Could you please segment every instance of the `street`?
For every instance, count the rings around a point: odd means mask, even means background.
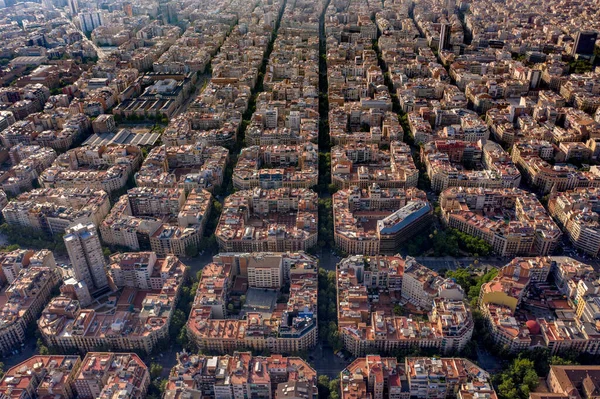
[[[308,361],[315,369],[319,375],[326,375],[332,379],[339,377],[339,373],[348,365],[347,361],[340,358],[333,353],[333,349],[328,346],[324,347],[322,343],[319,343],[310,353],[309,351]]]
[[[184,259],[182,256],[181,260],[186,266],[190,267],[190,277],[195,278],[196,273],[204,268],[208,264],[212,262],[213,255],[208,251],[196,257],[192,258],[185,257]]]
[[[36,354],[36,339],[34,335],[30,337],[26,338],[25,342],[23,347],[14,348],[20,352],[14,355],[10,355],[2,356],[0,360],[4,365],[4,369],[5,371],[9,368],[14,366],[28,359]]]
[[[189,106],[193,100],[195,100],[207,83],[211,79],[212,75],[211,73],[204,73],[199,75],[193,91],[182,103],[173,114],[172,118],[182,113],[186,112]]]

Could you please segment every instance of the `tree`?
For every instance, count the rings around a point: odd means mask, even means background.
[[[333,399],[339,399],[340,397],[340,382],[339,377],[335,379],[331,380],[329,386],[330,394],[330,398]]]
[[[498,385],[498,393],[501,398],[517,398],[519,397],[517,389],[516,389],[514,381],[510,378],[502,378],[502,383]]]
[[[328,376],[324,375],[319,375],[318,380],[317,386],[318,388],[318,394],[319,398],[323,399],[327,399],[329,397],[330,393],[330,379]]]
[[[332,201],[330,197],[325,199],[319,199],[318,205],[319,237],[319,241],[323,241],[322,246],[328,246],[333,249],[334,245],[333,228],[333,224]]]
[[[552,356],[549,361],[550,365],[578,365],[579,363],[573,359],[565,358],[561,356]]]
[[[112,253],[110,249],[107,247],[102,247],[103,256],[106,258],[109,258]]]
[[[186,323],[186,314],[180,309],[176,309],[173,314],[170,327],[170,335],[172,339],[176,339],[179,335],[180,332],[184,327]]]
[[[468,292],[468,291],[474,282],[474,278],[468,270],[464,268],[460,268],[454,271],[449,271],[446,273],[446,277],[455,280],[464,290]]]
[[[198,245],[194,244],[190,244],[192,245],[188,245],[185,249],[186,256],[190,257],[194,257],[198,256],[199,250]]]
[[[498,394],[501,399],[528,399],[530,392],[536,388],[539,382],[539,377],[535,369],[535,365],[534,361],[525,357],[521,354],[518,358],[513,361],[507,369],[499,376],[500,382],[498,385]]]
[[[150,366],[150,373],[152,380],[154,380],[158,379],[161,375],[163,370],[163,366],[157,363],[152,363]]]
[[[214,200],[213,203],[213,211],[218,214],[220,215],[222,211],[222,204],[218,201]]]
[[[4,363],[0,362],[0,377],[1,379],[4,375]]]
[[[11,252],[20,249],[20,246],[17,244],[13,244],[6,246],[1,249],[1,252]]]
[[[216,253],[218,250],[218,245],[215,234],[212,234],[208,237],[204,237],[201,241],[199,247],[198,246],[199,251],[211,251],[211,253]],[[216,226],[216,222],[214,226],[215,228]],[[211,231],[214,231],[214,227],[213,230]]]
[[[6,236],[9,242],[20,245],[20,247],[39,249],[49,249],[62,254],[66,254],[66,248],[61,235],[50,236],[40,230],[3,223],[0,227],[0,232]]]
[[[36,342],[36,348],[37,350],[40,355],[49,355],[50,353],[49,348],[44,345],[44,341],[40,338],[38,338]]]
[[[187,332],[187,327],[184,325],[179,332],[176,339],[176,343],[180,345],[184,348],[190,350],[192,345],[190,341],[189,340]]]
[[[435,230],[432,240],[433,240],[433,250],[435,256],[454,256],[458,255],[459,250],[459,246],[457,237],[444,231],[438,232],[436,234]]]

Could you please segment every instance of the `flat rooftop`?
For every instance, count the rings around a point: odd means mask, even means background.
[[[244,314],[250,312],[255,312],[272,314],[275,308],[278,296],[278,292],[274,290],[270,290],[255,288],[249,288],[246,294],[246,300],[242,312]]]
[[[160,133],[134,133],[127,129],[123,129],[116,133],[93,134],[84,141],[83,145],[92,145],[94,146],[116,144],[130,144],[140,146],[150,146],[155,144],[160,137]]]

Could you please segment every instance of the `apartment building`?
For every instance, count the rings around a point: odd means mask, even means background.
[[[10,284],[16,280],[21,270],[33,266],[40,266],[55,269],[57,265],[52,251],[45,249],[37,251],[31,250],[18,249],[13,251],[0,254],[0,285],[6,283]]]
[[[317,276],[316,259],[302,252],[294,253],[254,253],[222,253],[213,258],[213,262],[204,269],[196,294],[188,323],[188,337],[202,349],[230,353],[248,346],[257,350],[267,349],[275,353],[288,353],[312,348],[317,342]],[[247,289],[238,287],[246,297],[246,302],[242,310],[245,317],[238,319],[227,318],[228,311],[225,306],[232,293],[234,281],[247,281]],[[290,290],[287,300],[282,307],[265,306],[265,299],[259,299],[267,289],[280,290],[284,284],[289,284]]]
[[[442,349],[443,353],[457,353],[468,344],[473,334],[474,326],[470,308],[464,301],[438,297],[434,299],[430,318],[432,322],[437,323],[438,327],[442,332],[445,338],[442,344]]]
[[[256,188],[252,190],[238,191],[225,199],[222,213],[215,233],[221,250],[228,252],[254,252],[271,251],[275,252],[307,250],[317,244],[317,194],[311,190],[302,188],[296,189],[289,188],[269,189]]]
[[[406,357],[404,366],[407,382],[410,388],[410,397],[422,399],[444,399],[456,392],[463,386],[470,383],[484,386],[478,387],[478,391],[491,393],[495,398],[495,393],[490,383],[490,375],[484,370],[473,363],[469,360],[462,358],[422,358]]]
[[[3,215],[7,223],[15,226],[35,229],[51,235],[64,233],[66,229],[74,223],[92,223],[98,227],[110,210],[110,200],[108,195],[105,191],[86,188],[77,189],[73,188],[47,188],[43,189],[36,189],[22,194],[5,206],[2,210]]]
[[[542,392],[539,388],[529,394],[532,399],[539,399],[550,396],[559,397],[567,396],[571,393],[584,398],[589,398],[597,388],[597,379],[600,372],[600,367],[595,365],[588,365],[584,366],[574,365],[569,365],[565,366],[559,365],[552,365],[549,372],[544,385],[539,387],[547,388],[547,392]]]
[[[526,192],[519,189],[448,188],[440,195],[440,204],[442,212],[442,221],[448,226],[482,239],[490,244],[495,253],[504,256],[531,255],[546,255],[552,253],[559,241],[562,234],[559,228],[547,213],[535,195]],[[514,210],[514,216],[505,221],[508,210]],[[485,209],[485,214],[480,213]]]
[[[76,396],[73,387],[74,379],[81,365],[81,358],[76,355],[36,355],[8,369],[0,381],[0,396],[4,398],[13,399],[13,398],[56,397],[63,399],[72,399]]]
[[[492,337],[496,344],[504,346],[511,352],[519,352],[541,343],[553,354],[568,350],[596,355],[600,350],[600,335],[594,316],[594,302],[599,293],[595,272],[590,267],[567,257],[558,256],[541,258],[518,258],[506,265],[494,279],[482,286],[479,301],[479,305]],[[567,298],[562,307],[548,310],[553,312],[552,316],[533,318],[524,316],[520,309],[524,305],[543,307],[544,303],[539,301],[538,297],[543,297],[545,301],[552,304],[559,303],[563,298]],[[550,286],[546,279],[552,273],[556,287]],[[532,290],[537,294],[533,296],[526,293]]]
[[[185,192],[181,189],[163,189],[148,187],[135,187],[127,191],[128,197],[132,213],[137,216],[176,216],[181,209],[185,201]]]
[[[344,106],[331,107],[329,114],[330,135],[334,144],[343,146],[347,144],[363,142],[369,144],[389,144],[393,142],[401,142],[404,137],[404,131],[398,120],[397,115],[392,112],[374,108],[362,107],[360,103],[356,102],[343,103],[343,100],[338,102],[332,92],[338,88],[330,87],[331,104],[339,104]],[[345,90],[355,98],[354,92],[358,97],[358,91],[364,89],[352,88]],[[329,76],[341,73],[340,71],[335,71]],[[386,93],[381,96],[385,102]],[[358,72],[362,66],[356,68]],[[364,129],[367,125],[369,129]]]
[[[198,246],[203,236],[205,226],[212,208],[212,195],[208,190],[200,188],[191,188],[188,192],[183,188],[162,188],[138,187],[131,190],[119,199],[100,226],[100,231],[103,242],[113,245],[125,246],[133,250],[151,250],[162,256],[172,254],[179,256],[186,256],[188,248]]]
[[[491,281],[482,285],[479,297],[479,304],[484,304],[491,303],[508,307],[511,311],[515,311],[525,296],[526,290],[531,280],[530,275],[530,268],[526,267],[522,267],[522,262],[514,262],[514,261],[501,268],[496,277]]]
[[[53,165],[42,172],[39,179],[41,186],[49,188],[90,188],[98,190],[103,190],[109,193],[123,188],[135,170],[139,169],[142,159],[142,155],[139,147],[132,145],[102,145],[98,146],[82,146],[68,151],[57,158]]]
[[[162,220],[158,218],[142,217],[133,216],[128,195],[123,195],[119,199],[113,206],[106,218],[102,222],[99,228],[103,243],[110,245],[121,245],[127,247],[132,250],[150,250],[150,237],[162,224]]]
[[[302,145],[279,145],[253,146],[242,149],[238,158],[238,163],[234,169],[232,178],[234,187],[240,190],[248,190],[257,187],[265,189],[271,189],[283,187],[296,188],[309,188],[315,186],[318,182],[318,150],[316,145],[310,142]]]
[[[338,264],[337,277],[338,326],[345,348],[356,356],[360,356],[377,351],[389,352],[400,349],[408,349],[412,347],[435,348],[445,353],[452,353],[463,348],[469,340],[473,330],[472,318],[469,310],[462,302],[463,294],[462,289],[452,282],[438,277],[436,273],[419,265],[411,258],[404,259],[398,255],[394,256],[377,256],[366,258],[355,255],[344,259]],[[376,305],[382,296],[393,303],[403,303],[406,307],[408,293],[412,293],[415,298],[430,298],[425,308],[432,309],[428,321],[418,320],[411,317],[398,316],[384,310],[377,310]],[[419,283],[415,281],[417,275],[423,277]],[[421,296],[416,293],[418,289],[424,290]],[[419,305],[409,304],[415,309]],[[417,273],[416,268],[424,269]]]
[[[73,386],[78,398],[85,399],[111,399],[117,397],[125,397],[135,399],[144,399],[151,381],[148,368],[136,353],[88,352],[84,358],[73,382]]]
[[[356,186],[336,192],[333,196],[334,228],[334,238],[337,247],[347,253],[354,254],[374,255],[379,253],[394,254],[399,248],[400,244],[414,234],[428,227],[433,213],[431,206],[427,200],[424,192],[415,188],[402,189],[398,188],[382,188],[374,183],[366,189],[362,189]]]
[[[210,192],[205,189],[191,189],[181,209],[177,215],[177,224],[162,224],[154,233],[150,235],[150,248],[154,251],[161,255],[173,254],[179,256],[186,256],[188,247],[196,247],[200,244],[208,218],[212,208],[212,196]]]
[[[110,258],[108,269],[113,282],[119,288],[125,287],[136,288],[142,290],[160,290],[167,282],[170,277],[178,278],[181,271],[184,267],[181,262],[176,256],[170,255],[163,258],[158,258],[156,252],[128,252],[113,254]]]
[[[37,145],[27,145],[20,144],[10,149],[9,155],[13,166],[8,171],[4,172],[0,175],[0,186],[4,191],[16,196],[22,192],[31,190],[38,177],[44,170],[50,166],[57,156],[56,152],[50,148],[41,147]]]
[[[580,188],[564,192],[551,194],[548,203],[548,208],[550,215],[554,217],[557,221],[576,249],[577,248],[595,258],[600,252],[600,229],[598,212],[600,209],[598,203],[598,196],[600,193],[600,189],[596,188]]]
[[[369,355],[356,359],[340,373],[341,399],[364,398],[369,397],[375,399],[391,398],[398,399],[418,398],[423,399],[444,399],[455,394],[459,397],[470,393],[475,397],[482,397],[497,398],[495,392],[490,382],[490,375],[485,371],[467,359],[461,358],[425,358],[407,357],[403,363],[399,363],[395,358],[388,358],[377,355]]]
[[[92,222],[87,224],[78,224],[66,229],[63,239],[73,268],[74,277],[79,281],[84,281],[90,291],[107,287],[109,283],[106,272],[106,263],[96,227]]]
[[[547,194],[554,190],[559,192],[571,190],[581,187],[599,187],[598,176],[592,172],[580,171],[574,165],[561,163],[553,164],[549,162],[554,160],[552,144],[545,141],[533,140],[516,143],[512,152],[512,157],[515,164],[520,168],[528,183],[537,189],[543,194]],[[571,141],[579,141],[579,138],[568,140]]]
[[[460,140],[435,140],[424,145],[421,151],[421,159],[425,164],[433,189],[440,192],[450,187],[481,187],[485,188],[518,187],[522,176],[519,171],[513,164],[508,154],[497,143],[489,142],[482,146],[480,143]]]
[[[1,260],[0,262],[3,276],[2,280],[10,284],[11,284],[17,279],[19,274],[22,269],[27,268],[30,264],[30,260],[34,253],[34,250],[24,250],[18,249],[13,251],[0,255]]]
[[[283,266],[282,259],[277,256],[259,256],[249,258],[246,267],[248,278],[248,283],[251,287],[273,289],[278,289],[282,287],[283,283]]]
[[[21,345],[25,340],[25,332],[29,325],[34,322],[50,298],[52,289],[59,283],[60,277],[57,270],[49,267],[41,266],[30,266],[20,272],[17,278],[5,290],[0,292],[0,299],[2,306],[0,313],[0,353],[5,354],[10,352]]]
[[[123,262],[122,269],[127,269],[128,262],[138,260],[140,265],[143,259],[153,259],[152,254],[142,253],[116,254],[112,259],[111,270],[113,270],[121,289],[101,298],[104,312],[97,311],[97,307],[89,308],[83,306],[76,290],[63,290],[62,295],[52,299],[46,307],[37,323],[43,338],[47,345],[65,350],[92,351],[100,346],[119,351],[138,350],[150,353],[160,340],[167,339],[170,322],[180,293],[181,286],[186,277],[186,268],[174,256],[156,260],[152,269],[145,281],[136,280],[134,276],[126,270],[117,270]],[[151,287],[146,289],[137,287]]]
[[[309,364],[299,357],[287,357],[276,354],[267,357],[263,356],[254,356],[249,352],[234,352],[233,355],[217,356],[194,355],[183,352],[177,354],[177,364],[171,369],[165,393],[165,398],[172,399],[188,395],[192,397],[198,395],[225,398],[235,398],[241,396],[267,398],[281,398],[288,397],[302,399],[314,399],[317,395],[317,373]]]
[[[331,169],[332,183],[339,189],[347,189],[355,185],[365,190],[374,183],[383,188],[403,188],[416,187],[418,180],[419,173],[414,163],[411,152],[410,147],[404,143],[395,141],[390,144],[390,151],[381,150],[377,144],[366,144],[362,142],[345,144],[333,147],[331,151]]]
[[[229,158],[229,150],[219,146],[208,146],[203,142],[198,142],[194,144],[187,144],[176,146],[170,146],[166,145],[155,147],[149,152],[141,168],[135,175],[136,185],[141,186],[159,188],[182,188],[187,192],[196,189],[205,189],[211,192],[222,184],[225,171]]]
[[[572,351],[578,353],[587,353],[593,355],[600,353],[600,332],[594,324],[590,329],[590,324],[584,322],[578,318],[572,318],[564,317],[557,320],[541,319],[538,321],[541,334],[544,343],[551,354],[558,354],[567,351]]]
[[[446,280],[440,276],[434,271],[420,264],[413,257],[407,257],[406,259],[402,284],[401,297],[410,303],[419,308],[430,310],[434,304],[434,298],[443,293],[446,298],[461,301],[464,297],[464,292],[461,287],[455,284],[451,284],[450,280]]]
[[[386,358],[379,355],[367,355],[366,357],[362,357],[355,360],[340,373],[340,379],[341,399],[363,398],[370,397],[374,399],[392,398],[397,399],[408,399],[410,395],[409,387],[402,366],[398,363],[397,359],[392,357]]]

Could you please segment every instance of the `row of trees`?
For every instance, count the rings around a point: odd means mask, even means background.
[[[222,205],[218,200],[213,200],[211,211],[204,230],[204,236],[198,246],[192,245],[186,249],[186,255],[190,257],[194,257],[198,256],[199,252],[209,251],[210,253],[214,253],[218,252],[218,245],[216,237],[214,233],[218,224],[222,211]]]
[[[326,247],[333,248],[335,244],[334,243],[334,226],[332,206],[332,198],[320,198],[318,204],[319,237],[318,244],[320,248]]]
[[[164,125],[168,124],[168,117],[165,115],[157,115],[147,114],[143,116],[134,114],[124,117],[119,114],[114,114],[114,118],[116,123],[122,123],[126,121],[129,122],[144,122],[151,121],[157,123],[163,124]]]
[[[334,271],[327,271],[321,268],[318,275],[318,290],[319,294],[318,309],[319,335],[322,342],[327,342],[335,351],[343,349],[343,343],[339,335],[337,321],[337,297],[336,276]]]
[[[472,256],[486,256],[492,253],[492,246],[482,239],[460,231],[456,229],[450,229],[448,233],[455,237],[456,237],[457,242],[460,249],[467,252]]]
[[[52,236],[47,235],[40,230],[3,223],[0,227],[0,233],[4,235],[11,244],[8,248],[18,249],[19,247],[37,249],[48,249],[62,255],[66,254],[66,248],[61,234]]]
[[[186,324],[196,293],[200,279],[202,275],[202,271],[198,271],[195,276],[191,278],[183,285],[181,294],[171,322],[170,331],[171,342],[175,342],[185,349],[189,351],[194,349],[194,345],[189,341]]]
[[[440,230],[434,229],[429,235],[425,234],[420,234],[404,244],[403,248],[409,256],[417,256],[429,252],[434,256],[442,257],[445,256],[460,256],[461,252],[475,257],[482,256],[489,256],[492,252],[492,248],[486,241],[455,229]]]
[[[451,228],[443,231],[434,230],[430,237],[432,241],[433,256],[459,256],[461,252],[466,253],[471,256],[489,256],[492,252],[492,248],[487,242],[482,239],[460,231],[456,229]]]

